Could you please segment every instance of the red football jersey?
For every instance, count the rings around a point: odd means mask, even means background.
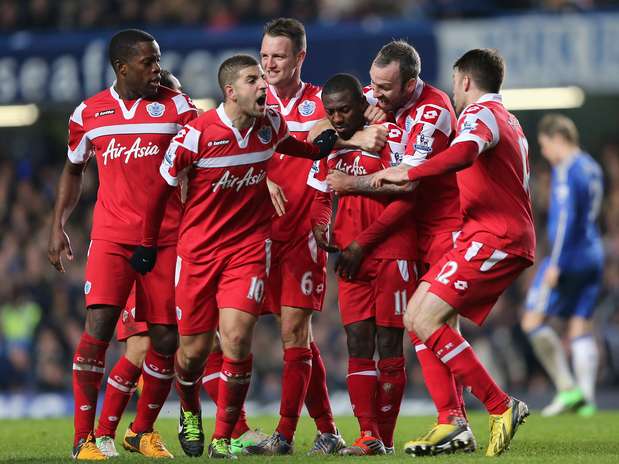
[[[181,176],[186,174],[188,178],[188,191],[179,233],[177,252],[185,261],[202,262],[230,254],[243,247],[266,240],[270,237],[271,217],[274,211],[266,183],[267,165],[278,143],[289,135],[286,123],[278,112],[268,109],[265,116],[256,119],[252,125],[241,133],[232,123],[221,104],[218,108],[206,112],[184,127],[172,141],[160,169],[161,174],[169,185],[176,186]]]
[[[83,163],[91,156],[96,156],[99,178],[98,196],[94,210],[91,238],[132,245],[140,244],[142,237],[143,212],[145,208],[152,180],[156,178],[164,154],[174,136],[184,125],[196,117],[197,111],[188,97],[165,87],[160,87],[157,96],[151,99],[140,98],[133,101],[123,101],[112,86],[82,102],[74,111],[69,120],[68,158],[73,163]],[[176,191],[168,202],[159,237],[161,245],[175,244],[181,215],[180,195]]]
[[[307,179],[312,166],[312,160],[276,153],[270,161],[268,167],[268,177],[282,188],[287,199],[285,216],[274,216],[272,224],[272,239],[280,241],[286,241],[299,236],[306,236],[310,230],[310,211],[315,192],[307,184]],[[287,123],[290,133],[298,140],[305,141],[310,130],[317,122],[325,117],[325,113],[321,99],[321,88],[308,83],[302,83],[300,89],[293,98],[283,101],[278,97],[275,88],[269,86],[267,97],[267,105],[280,112]]]
[[[448,147],[453,137],[456,125],[456,116],[449,98],[445,93],[418,78],[414,92],[410,100],[391,117],[408,135],[408,144],[403,162],[408,165],[417,166]],[[459,193],[455,173],[423,179],[418,187],[415,209],[415,218],[420,236],[430,236],[443,232],[452,232],[461,229],[462,218],[459,201]],[[371,87],[367,86],[364,91],[369,104],[376,104]]]
[[[316,162],[307,183],[319,191],[318,195],[331,195],[326,180],[329,170],[338,170],[348,175],[359,176],[370,174],[401,163],[407,140],[406,133],[393,123],[383,123],[389,130],[387,143],[380,153],[371,153],[356,149],[342,149],[333,151],[327,158]],[[393,198],[388,196],[372,197],[361,195],[347,195],[339,197],[333,235],[334,242],[341,250],[349,245],[360,233],[371,225],[382,213]],[[414,259],[418,256],[416,250],[417,244],[415,227],[411,217],[404,218],[384,240],[373,249],[369,256],[380,259]]]
[[[461,240],[475,240],[501,251],[520,256],[533,261],[535,253],[535,233],[528,185],[529,181],[528,142],[516,117],[506,110],[499,94],[486,94],[474,104],[468,106],[459,117],[456,136],[451,145],[467,141],[477,142],[479,155],[472,166],[457,173],[461,205],[464,217],[464,222]]]

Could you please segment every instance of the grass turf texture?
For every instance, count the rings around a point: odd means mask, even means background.
[[[591,418],[585,419],[572,415],[549,419],[534,413],[519,430],[510,450],[498,459],[503,463],[542,463],[547,464],[586,463],[619,463],[619,412],[602,412]],[[309,458],[304,455],[313,442],[315,431],[313,423],[306,417],[302,418],[295,442],[295,455],[280,457],[240,457],[243,461],[254,462],[277,461],[290,464],[329,461],[370,460],[374,463],[400,462],[411,459],[421,459],[429,462],[473,462],[487,460],[484,454],[488,439],[488,423],[486,414],[477,413],[472,415],[471,423],[479,445],[482,449],[473,454],[442,455],[437,457],[411,458],[402,452],[404,442],[425,432],[433,423],[433,417],[401,417],[396,432],[396,456],[386,456],[366,458],[344,457],[323,457]],[[70,462],[72,420],[68,418],[48,420],[0,420],[0,462],[22,463],[29,462]],[[174,462],[198,462],[184,456],[177,439],[177,420],[163,419],[158,422],[158,427],[169,449],[175,456]],[[112,463],[137,462],[153,462],[137,454],[131,454],[122,449],[121,440],[129,421],[122,421],[116,443],[121,457],[113,459]],[[351,442],[358,434],[357,423],[353,417],[341,417],[336,421],[347,442]],[[251,418],[251,425],[270,433],[276,425],[276,418],[271,417]],[[213,419],[205,419],[207,439],[213,429]]]

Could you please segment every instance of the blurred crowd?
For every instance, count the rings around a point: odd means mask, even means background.
[[[65,274],[58,273],[47,261],[47,242],[55,189],[64,159],[63,131],[58,128],[55,140],[30,134],[14,138],[12,147],[0,146],[0,273],[4,278],[0,280],[0,391],[69,391],[71,387],[71,358],[84,325],[83,271],[97,186],[97,174],[95,165],[87,167],[81,199],[69,222],[67,230],[75,257],[71,262],[65,261]],[[549,392],[548,380],[534,359],[530,348],[518,325],[525,293],[533,274],[533,267],[503,296],[483,331],[465,323],[464,331],[501,383],[511,389],[534,392]],[[606,176],[606,192],[601,221],[605,236],[607,256],[606,285],[596,314],[599,340],[603,355],[599,377],[601,384],[610,385],[619,383],[619,312],[615,311],[619,300],[619,143],[609,143],[596,155],[603,165]],[[331,389],[345,389],[347,363],[344,334],[339,319],[335,281],[331,272],[324,312],[315,315],[314,332],[327,366]],[[260,401],[278,400],[282,355],[276,323],[270,316],[259,321],[255,337],[255,351],[263,354],[255,359],[255,374],[251,396]],[[549,165],[538,156],[532,156],[532,189],[540,248],[539,257],[547,251],[544,227],[548,201]],[[408,390],[420,395],[424,390],[420,371],[411,349],[407,348],[409,376],[412,387]],[[113,364],[124,348],[115,342],[108,355],[108,368]]]
[[[217,29],[227,29],[241,24],[262,23],[275,17],[284,16],[294,17],[305,22],[319,21],[328,23],[337,21],[360,20],[384,17],[413,18],[442,18],[477,17],[525,11],[531,9],[555,12],[585,11],[590,9],[618,6],[618,0],[471,0],[464,2],[456,0],[110,0],[93,2],[88,0],[0,0],[0,31],[35,30],[81,30],[94,28],[151,27],[172,25],[193,26]]]

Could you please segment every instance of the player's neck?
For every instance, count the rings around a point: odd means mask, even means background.
[[[143,96],[133,90],[128,88],[124,82],[120,81],[115,81],[114,88],[118,94],[121,99],[126,100],[135,100]]]
[[[288,83],[275,87],[274,88],[278,98],[281,100],[287,100],[294,97],[297,93],[301,87],[302,83],[300,76],[295,75]]]
[[[565,163],[569,163],[570,160],[576,156],[579,151],[580,153],[580,147],[576,145],[566,144],[560,148],[556,160],[555,165],[560,165]]]
[[[242,111],[239,106],[232,102],[224,102],[224,111],[226,115],[230,120],[233,126],[238,130],[242,130],[247,128],[251,126],[254,122],[255,118]]]

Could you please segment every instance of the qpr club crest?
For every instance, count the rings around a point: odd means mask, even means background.
[[[316,108],[316,103],[313,101],[309,100],[305,100],[299,104],[299,112],[301,115],[306,117],[311,115],[315,112]]]
[[[161,117],[164,113],[165,109],[164,105],[158,102],[153,102],[149,104],[146,107],[148,114],[152,117]]]
[[[269,144],[272,138],[272,130],[270,126],[264,126],[262,127],[261,127],[257,134],[258,139],[264,144]]]

